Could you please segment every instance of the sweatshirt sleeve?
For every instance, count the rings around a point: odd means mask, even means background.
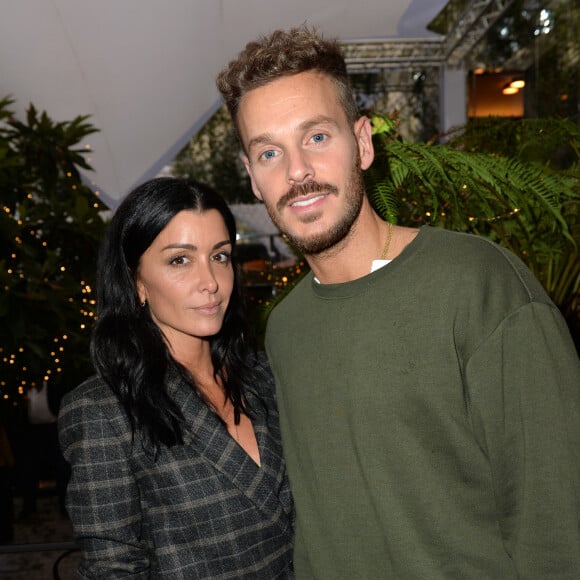
[[[551,304],[528,303],[513,313],[503,321],[470,358],[465,370],[475,432],[488,456],[493,479],[498,520],[506,551],[510,555],[519,578],[532,579],[565,579],[580,578],[580,368],[578,356],[565,323],[558,310]]]
[[[76,396],[73,390],[73,398],[66,400],[59,417],[59,437],[62,451],[71,468],[71,476],[67,489],[67,510],[72,522],[76,540],[82,550],[82,558],[77,575],[80,579],[149,578],[149,564],[146,551],[141,541],[141,515],[138,488],[131,472],[128,452],[130,441],[130,433],[119,434],[119,409],[112,406],[104,406],[89,397]]]

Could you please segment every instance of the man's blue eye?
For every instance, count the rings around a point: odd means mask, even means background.
[[[275,152],[272,150],[268,150],[262,154],[262,157],[265,159],[270,159],[274,157],[275,156]]]
[[[321,142],[325,139],[325,135],[323,134],[317,134],[312,137],[313,141],[317,142]]]

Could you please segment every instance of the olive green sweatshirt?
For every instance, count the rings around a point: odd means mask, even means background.
[[[345,284],[319,285],[310,274],[272,311],[265,341],[276,379],[284,449],[297,511],[295,561],[297,580],[456,579],[580,579],[580,368],[578,356],[564,321],[535,278],[518,258],[486,239],[424,226],[411,244],[392,263],[360,279]]]

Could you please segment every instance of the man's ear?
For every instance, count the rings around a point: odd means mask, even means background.
[[[363,116],[356,121],[354,127],[354,133],[357,141],[361,163],[361,169],[364,170],[368,169],[374,160],[374,148],[372,140],[372,126],[370,121],[367,117]]]
[[[242,154],[241,158],[242,158],[243,163],[250,179],[252,189],[255,197],[261,201],[263,201],[262,195],[256,185],[253,175],[250,162],[246,154]]]

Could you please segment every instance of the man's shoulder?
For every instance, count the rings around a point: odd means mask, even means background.
[[[467,252],[471,254],[480,254],[493,255],[502,250],[498,244],[487,238],[467,232],[456,231],[434,226],[423,226],[420,231],[421,237],[427,243],[428,247],[434,250],[444,249],[450,251],[456,251]]]
[[[436,253],[440,258],[440,262],[452,265],[458,261],[461,266],[478,266],[484,264],[488,266],[492,263],[494,267],[504,267],[509,269],[526,267],[518,256],[494,241],[485,237],[471,233],[448,230],[443,228],[430,226],[422,228],[423,238],[422,250],[433,257]]]
[[[508,292],[514,296],[521,293],[525,301],[550,302],[543,287],[520,257],[494,241],[476,234],[448,230],[436,227],[426,227],[424,233],[422,251],[431,271],[440,283],[447,279],[453,283],[460,282],[464,288],[477,287],[483,290]]]

